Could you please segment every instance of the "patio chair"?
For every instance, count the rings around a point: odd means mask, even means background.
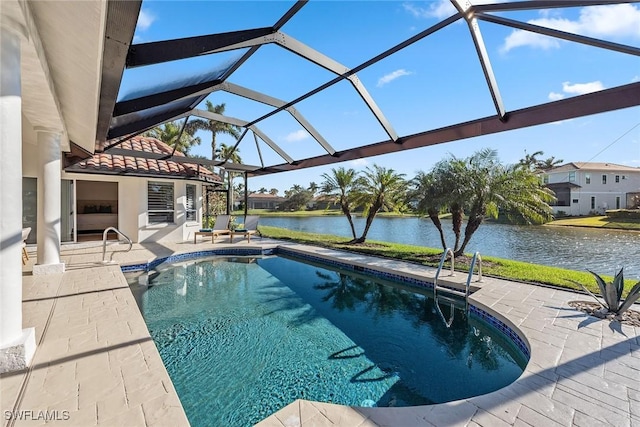
[[[246,215],[245,220],[243,228],[237,229],[230,233],[230,243],[233,243],[233,239],[235,235],[239,235],[243,236],[247,238],[247,243],[250,243],[251,236],[254,234],[259,233],[257,229],[258,224],[259,220],[259,216],[255,215]]]
[[[27,227],[22,229],[22,263],[24,266],[29,259],[28,251],[27,253],[26,249],[26,241],[31,231],[31,227]]]
[[[220,235],[230,234],[231,232],[229,228],[230,215],[218,215],[217,214],[213,229],[202,229],[194,233],[194,245],[198,236],[211,236],[212,240],[212,243],[215,243],[215,238]]]

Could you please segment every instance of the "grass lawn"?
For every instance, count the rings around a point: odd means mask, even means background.
[[[441,249],[367,240],[365,245],[347,245],[348,238],[330,235],[295,231],[276,227],[260,226],[260,231],[263,236],[276,239],[293,241],[301,243],[403,260],[430,266],[437,267],[442,253]],[[570,270],[492,257],[483,256],[482,274],[506,279],[530,283],[548,285],[571,289],[581,289],[569,281],[573,280],[583,284],[594,293],[600,293],[594,278],[589,272]],[[467,256],[456,258],[456,270],[467,271],[471,258]],[[628,279],[625,282],[625,295],[636,282]],[[612,277],[604,276],[605,280],[610,281]]]
[[[614,229],[635,230],[640,231],[640,221],[624,220],[617,218],[610,218],[606,216],[594,216],[590,217],[585,217],[565,218],[556,220],[549,223],[546,225],[557,226],[568,226],[585,227],[608,228]]]

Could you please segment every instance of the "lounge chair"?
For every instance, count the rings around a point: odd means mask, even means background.
[[[213,229],[202,229],[194,233],[194,245],[198,236],[211,236],[212,243],[215,243],[215,238],[220,235],[230,234],[231,232],[228,227],[230,219],[230,215],[218,215],[217,214]]]
[[[255,215],[246,215],[245,220],[243,228],[237,229],[230,233],[230,243],[233,243],[233,239],[235,235],[239,235],[243,236],[247,238],[247,242],[250,243],[251,235],[258,233],[257,226],[258,226],[259,216]]]
[[[24,266],[29,259],[28,251],[27,253],[26,249],[26,241],[31,231],[31,227],[27,227],[22,229],[22,263]]]

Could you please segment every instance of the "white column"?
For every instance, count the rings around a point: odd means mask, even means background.
[[[22,330],[22,265],[21,261],[22,241],[21,233],[22,227],[22,157],[21,102],[20,36],[6,27],[4,21],[0,29],[0,373],[23,369],[29,364],[35,351],[35,333],[33,328]]]
[[[60,262],[61,196],[61,169],[60,132],[55,130],[36,127],[38,151],[38,210],[37,219],[38,223],[37,232],[37,263],[33,268],[34,275],[61,273],[65,271],[65,264]]]

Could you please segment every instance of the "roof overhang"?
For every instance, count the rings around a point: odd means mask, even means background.
[[[571,188],[581,188],[581,186],[577,184],[570,182],[561,182],[557,183],[553,183],[545,184],[545,188],[546,187],[552,190],[558,189]]]

